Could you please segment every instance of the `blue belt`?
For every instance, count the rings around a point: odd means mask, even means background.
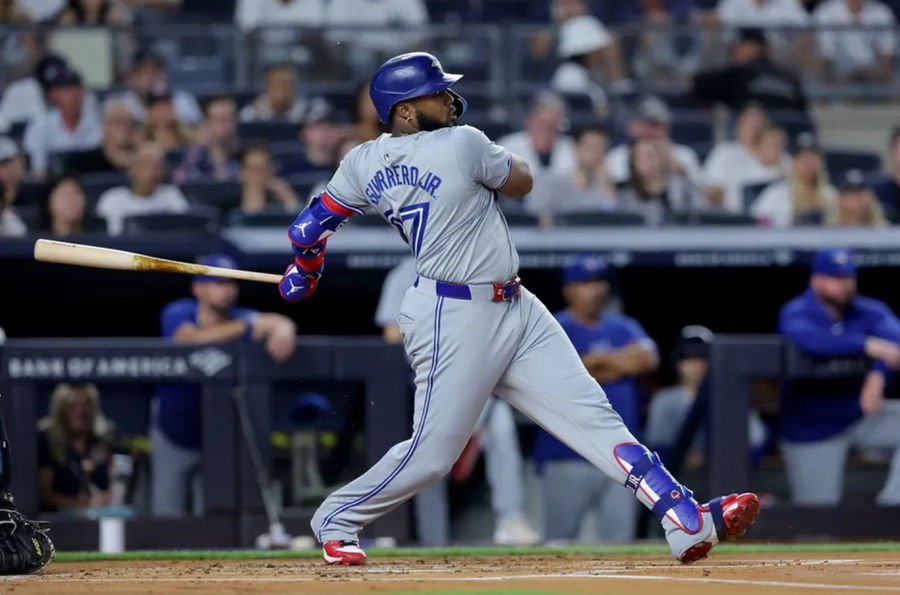
[[[491,301],[495,302],[512,301],[519,293],[522,281],[517,277],[504,282],[480,285],[472,285],[456,284],[419,277],[414,283],[414,287],[420,287],[424,289],[433,290],[436,295],[454,299],[474,301]]]

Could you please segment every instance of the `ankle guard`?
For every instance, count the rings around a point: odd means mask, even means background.
[[[657,455],[648,451],[643,445],[636,443],[623,443],[614,447],[614,456],[627,475],[624,485],[633,491],[638,498],[645,502],[655,515],[661,519],[666,517],[690,535],[696,533],[702,528],[702,520],[697,503],[693,498],[692,492],[677,482],[663,465]]]

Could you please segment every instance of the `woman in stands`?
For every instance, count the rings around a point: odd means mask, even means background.
[[[112,425],[101,413],[98,389],[92,384],[77,385],[60,384],[54,389],[51,399],[49,415],[38,422],[39,436],[39,495],[42,508],[49,510],[77,509],[108,504],[109,464],[111,454],[110,441],[112,434]]]
[[[638,139],[633,142],[629,158],[629,179],[619,191],[618,202],[620,210],[635,212],[643,215],[648,225],[659,225],[664,223],[668,215],[678,212],[685,212],[699,205],[701,198],[697,188],[693,186],[674,160],[665,158],[668,153],[660,140],[654,139]]]

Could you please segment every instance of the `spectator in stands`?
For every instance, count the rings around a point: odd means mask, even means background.
[[[693,93],[702,100],[714,103],[722,103],[735,113],[749,102],[755,102],[767,111],[773,110],[792,111],[802,118],[807,117],[807,99],[799,78],[793,73],[774,63],[769,56],[768,44],[762,30],[750,28],[741,30],[738,38],[731,48],[729,65],[723,68],[698,73],[693,79]]]
[[[109,233],[113,235],[120,235],[124,228],[125,219],[130,216],[157,213],[179,213],[188,210],[188,204],[180,189],[176,186],[162,183],[165,177],[165,167],[164,152],[158,144],[145,142],[139,146],[129,169],[130,186],[121,186],[109,189],[100,196],[96,209],[97,214],[106,219]]]
[[[632,149],[628,159],[629,171],[626,184],[621,187],[618,196],[619,210],[643,214],[647,225],[661,225],[670,214],[689,211],[700,206],[701,198],[697,189],[691,183],[685,174],[672,168],[672,160],[668,158],[667,148],[660,139],[637,139],[631,144]]]
[[[0,140],[0,191],[2,195],[0,199],[0,237],[22,236],[27,233],[26,225],[15,211],[14,203],[19,195],[22,182],[25,176],[24,161],[22,154],[17,144],[11,138],[3,136]]]
[[[253,144],[244,149],[241,156],[241,167],[239,179],[242,185],[240,212],[246,214],[254,214],[275,209],[284,213],[299,212],[299,202],[295,193],[285,181],[275,175],[271,154],[264,144]]]
[[[160,93],[165,89],[170,89],[166,79],[166,62],[160,55],[147,51],[141,51],[136,54],[131,70],[127,74],[125,80],[127,88],[123,92],[111,94],[110,100],[125,100],[128,104],[136,121],[143,122],[147,119],[147,101],[152,90]],[[171,90],[175,115],[178,121],[187,125],[197,125],[202,118],[202,112],[196,99],[191,93],[179,89]]]
[[[196,516],[203,513],[202,478],[199,474],[202,461],[201,389],[198,385],[160,385],[154,399],[150,435],[152,447],[152,507],[154,514],[164,516],[185,515],[190,509]],[[251,339],[263,343],[268,354],[279,364],[291,359],[296,346],[296,326],[292,320],[280,314],[261,312],[237,306],[238,286],[236,282],[225,278],[197,275],[192,285],[193,298],[180,299],[166,305],[161,314],[162,335],[179,344],[209,344]],[[235,269],[236,263],[227,255],[216,254],[201,257],[200,264]]]
[[[346,155],[351,150],[361,143],[355,136],[346,136],[339,142],[333,162],[332,173],[336,172],[341,162]],[[323,179],[313,186],[309,196],[319,196],[326,188],[329,179]]]
[[[244,122],[263,120],[268,121],[281,121],[299,124],[302,120],[307,108],[306,103],[302,98],[297,97],[297,81],[294,67],[288,64],[278,64],[270,67],[266,72],[263,93],[239,112],[239,121]]]
[[[635,20],[643,25],[632,60],[632,67],[638,79],[648,81],[655,85],[674,84],[681,84],[688,76],[696,71],[701,58],[699,36],[696,32],[685,31],[682,27],[692,7],[690,2],[668,2],[664,0],[639,0],[635,3],[641,11]]]
[[[66,6],[56,19],[58,25],[109,26],[123,25],[127,22],[126,13],[122,10],[122,6],[109,0],[68,0]]]
[[[58,56],[47,53],[47,44],[43,37],[35,33],[26,33],[21,36],[22,54],[20,60],[22,72],[7,72],[5,77],[2,97],[0,97],[0,131],[8,131],[11,125],[28,121],[46,111],[42,74],[50,63],[65,64],[65,60]]]
[[[340,131],[335,122],[336,115],[331,105],[321,98],[317,98],[311,102],[310,108],[305,116],[300,135],[303,145],[303,154],[284,158],[281,162],[281,174],[286,176],[300,174],[307,174],[312,177],[327,177],[332,171],[336,148],[341,139]]]
[[[651,398],[644,442],[665,460],[669,460],[673,448],[696,401],[702,384],[708,372],[708,357],[714,334],[705,326],[691,325],[682,328],[675,350],[675,361],[679,380],[678,384],[660,390]],[[749,442],[753,451],[759,453],[764,447],[769,433],[757,413],[751,410],[748,419]],[[696,468],[702,466],[704,459],[703,430],[698,426],[694,441],[690,444],[685,463],[686,468]]]
[[[816,358],[871,358],[874,362],[861,384],[856,380],[819,382],[792,381],[784,389],[781,403],[782,452],[794,504],[808,506],[838,505],[841,497],[844,463],[850,447],[892,449],[893,453],[887,480],[876,500],[879,505],[900,506],[900,402],[885,399],[886,375],[900,367],[900,321],[887,305],[880,301],[857,294],[856,267],[852,253],[845,249],[826,249],[815,254],[812,263],[809,288],[782,308],[779,318],[779,331],[802,352]]]
[[[55,236],[66,236],[85,232],[84,223],[86,212],[86,198],[79,178],[72,175],[64,175],[54,180],[50,187],[47,200],[47,230]]]
[[[301,27],[318,27],[324,24],[326,13],[326,0],[238,0],[235,12],[235,22],[243,31],[249,31],[262,27],[269,26],[284,27],[288,26]]]
[[[41,181],[46,177],[50,153],[92,149],[100,144],[102,137],[102,129],[98,115],[90,102],[85,101],[85,92],[80,75],[66,65],[57,63],[49,65],[43,74],[48,101],[54,109],[34,117],[29,123],[25,131],[23,144],[30,157],[30,166],[33,177]]]
[[[608,268],[601,258],[579,254],[563,271],[563,294],[568,308],[555,314],[591,375],[601,384],[611,404],[633,434],[640,435],[640,405],[638,377],[655,369],[659,361],[656,345],[636,320],[607,310],[610,289]],[[542,429],[538,429],[534,444],[534,458],[540,474],[543,499],[543,538],[548,541],[573,540],[578,537],[585,515],[596,510],[599,538],[611,541],[632,541],[636,535],[637,509],[633,494],[608,478],[580,456]]]
[[[368,63],[371,59],[371,53],[383,56],[393,55],[414,48],[427,38],[422,31],[430,22],[425,0],[330,0],[327,11],[327,25],[334,28],[347,27],[367,27],[381,30],[367,31],[354,31],[346,29],[342,31],[330,31],[327,35],[329,41],[346,43]]]
[[[809,21],[809,16],[799,0],[721,0],[717,7],[717,15],[720,24],[730,28],[739,28],[754,27],[762,29],[784,27],[805,27]]]
[[[755,155],[756,147],[762,128],[769,122],[765,113],[757,104],[750,103],[739,114],[734,124],[735,139],[721,141],[716,144],[708,156],[704,165],[703,173],[708,189],[708,196],[711,203],[717,205],[724,204],[725,191],[734,172],[743,167],[748,162],[756,159]]]
[[[98,388],[92,384],[75,385],[69,384],[60,384],[55,387],[50,400],[49,415],[38,421],[38,451],[39,479],[38,492],[42,510],[62,510],[109,505],[109,468],[112,454],[111,445],[113,426],[101,412]]]
[[[181,122],[176,118],[172,93],[165,89],[151,89],[146,100],[146,121],[138,133],[140,138],[145,141],[157,142],[166,152],[183,150],[196,141],[196,133],[193,128]]]
[[[826,215],[834,206],[837,192],[829,182],[820,150],[814,136],[810,133],[802,133],[796,138],[789,178],[772,184],[762,191],[750,208],[751,213],[762,223],[782,227],[806,223],[821,223]]]
[[[892,131],[889,144],[889,156],[892,171],[891,175],[880,176],[877,180],[872,183],[872,189],[889,220],[894,223],[900,222],[900,126],[896,126]]]
[[[839,191],[836,202],[831,205],[826,217],[825,223],[830,226],[847,226],[851,227],[870,226],[886,226],[887,222],[880,204],[869,188],[864,174],[858,168],[845,171],[839,185]]]
[[[65,169],[84,174],[98,172],[123,171],[127,169],[134,157],[136,138],[133,119],[128,106],[124,101],[107,102],[104,106],[103,135],[101,146],[87,151],[74,152],[66,154],[64,159]]]
[[[670,126],[673,118],[667,104],[660,97],[648,95],[639,100],[631,118],[628,129],[631,140],[660,140],[659,146],[663,149],[667,169],[684,175],[687,181],[699,188],[701,184],[701,171],[698,157],[693,149],[687,146],[674,143],[670,136]],[[607,168],[615,184],[619,184],[628,181],[630,173],[629,161],[632,150],[631,144],[625,143],[614,148],[607,153]]]
[[[382,134],[383,128],[374,105],[371,100],[369,93],[369,81],[366,81],[357,88],[356,99],[354,106],[354,116],[353,121],[356,128],[356,135],[359,141],[362,142],[373,140]]]
[[[509,134],[499,139],[496,143],[521,156],[527,161],[536,180],[541,175],[551,174],[569,176],[575,165],[575,141],[569,136],[561,133],[564,119],[566,115],[566,104],[560,96],[551,92],[540,92],[535,95],[530,112],[526,121],[525,130]]]
[[[726,178],[723,207],[727,210],[734,213],[744,213],[750,208],[749,197],[745,197],[745,191],[748,187],[771,183],[787,176],[789,172],[789,158],[785,153],[786,136],[784,130],[775,124],[768,123],[763,125],[759,131],[751,158],[733,170]]]
[[[557,54],[562,61],[552,76],[551,87],[560,93],[583,94],[590,96],[595,108],[599,111],[605,110],[607,101],[603,86],[612,84],[623,79],[623,70],[618,41],[590,11],[584,0],[557,0],[554,4],[554,17],[559,26],[559,38]]]
[[[221,96],[207,100],[204,106],[204,119],[198,133],[199,144],[189,148],[180,167],[173,176],[176,182],[210,179],[222,181],[233,181],[237,179],[239,168],[237,147],[235,101],[229,97]]]
[[[608,145],[608,136],[603,129],[589,127],[582,130],[578,136],[576,147],[575,166],[570,174],[566,176],[552,174],[535,179],[535,187],[525,200],[525,210],[539,216],[542,226],[552,225],[553,214],[571,212],[611,211],[616,209],[616,197],[613,185],[606,170],[605,156]]]
[[[816,25],[820,28],[817,35],[819,51],[825,63],[825,76],[831,80],[839,82],[864,81],[889,82],[894,76],[893,68],[896,51],[895,17],[890,9],[877,0],[827,0],[816,9],[813,16]],[[833,29],[836,27],[855,27],[851,30]]]

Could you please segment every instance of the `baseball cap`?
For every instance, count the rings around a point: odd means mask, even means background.
[[[14,140],[7,136],[0,136],[0,162],[3,162],[13,158],[21,154],[21,151]]]
[[[845,171],[841,176],[838,186],[840,192],[862,190],[868,187],[865,176],[861,170],[853,168]]]
[[[594,280],[608,280],[609,271],[606,263],[604,259],[598,256],[588,255],[578,255],[564,268],[563,275],[563,280],[564,284]]]
[[[810,132],[802,132],[796,136],[793,142],[792,150],[792,154],[797,154],[805,150],[819,151],[819,145],[814,134]]]
[[[654,95],[647,95],[640,99],[635,110],[633,119],[650,122],[666,124],[670,123],[672,119],[671,111],[665,101],[659,97]]]
[[[608,46],[611,42],[611,37],[607,30],[596,17],[589,15],[582,15],[569,18],[561,24],[559,34],[559,43],[557,51],[560,58],[566,59],[588,53]]]
[[[146,64],[156,66],[160,68],[165,68],[166,62],[162,56],[150,50],[142,49],[137,52],[134,57],[133,66],[136,69]]]
[[[684,327],[680,332],[676,348],[676,356],[678,359],[695,358],[708,358],[709,354],[709,350],[715,334],[709,328],[699,325],[690,325]]]
[[[200,257],[197,262],[202,265],[206,266],[223,268],[236,269],[236,262],[229,256],[224,254],[211,254]],[[228,281],[228,278],[209,275],[199,274],[194,276],[194,280],[200,282],[207,282]]]
[[[856,275],[857,270],[852,252],[848,249],[842,248],[828,248],[818,251],[813,257],[811,268],[812,273],[836,277],[847,277]]]
[[[171,100],[173,97],[172,91],[164,85],[154,85],[147,92],[146,104],[148,107],[158,102]]]

